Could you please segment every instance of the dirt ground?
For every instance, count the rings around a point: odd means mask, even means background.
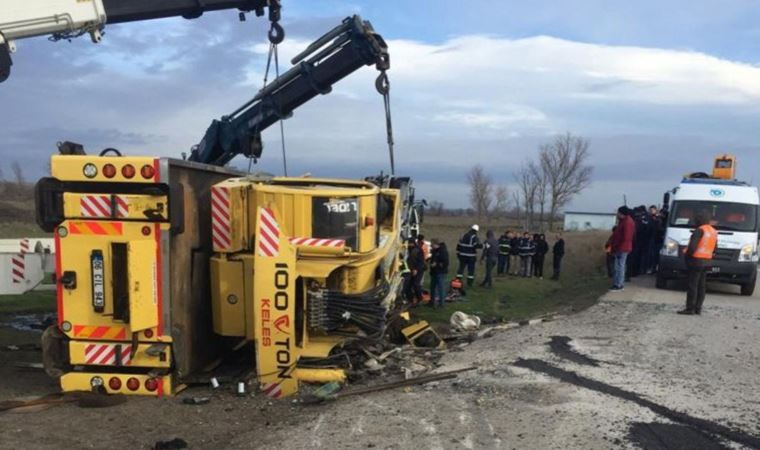
[[[447,352],[438,371],[477,365],[478,370],[462,374],[456,379],[400,390],[375,393],[308,407],[287,400],[271,403],[260,395],[237,397],[229,390],[192,389],[177,397],[159,400],[140,398],[107,408],[82,408],[71,404],[23,414],[0,413],[0,448],[151,448],[156,441],[182,438],[192,448],[330,448],[446,449],[450,448],[567,449],[645,448],[649,449],[760,448],[760,296],[742,298],[735,287],[711,286],[702,317],[675,315],[684,300],[683,291],[655,291],[652,278],[642,278],[629,285],[624,292],[606,294],[597,305],[577,314],[549,322],[494,332],[491,336]],[[15,369],[13,361],[39,359],[38,352],[0,350],[0,399],[51,393],[56,386],[40,372]],[[9,340],[19,344],[36,340],[35,334],[4,331],[0,335],[4,347]],[[182,397],[211,395],[211,403],[198,406],[181,404]]]

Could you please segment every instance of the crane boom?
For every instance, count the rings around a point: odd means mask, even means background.
[[[254,97],[229,115],[213,121],[207,130],[203,139],[193,150],[189,159],[207,164],[224,165],[237,155],[241,154],[249,157],[258,158],[262,150],[260,133],[279,120],[290,116],[294,110],[319,94],[328,94],[335,83],[364,66],[374,64],[382,73],[389,68],[389,58],[387,46],[382,37],[374,31],[371,23],[356,16],[345,18],[341,24],[317,40],[291,61],[294,66],[265,87]]]
[[[189,19],[200,17],[204,12],[226,9],[237,9],[243,12],[254,12],[258,16],[263,15],[265,6],[269,8],[270,21],[276,22],[279,18],[280,5],[279,0],[91,0],[2,0],[2,7],[0,11],[0,83],[10,76],[12,61],[10,55],[15,52],[15,40],[50,34],[52,40],[67,39],[89,33],[94,44],[100,42],[104,25],[180,16]]]

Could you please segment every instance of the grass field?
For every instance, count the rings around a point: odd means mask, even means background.
[[[34,313],[53,312],[56,308],[56,295],[55,291],[32,291],[22,295],[4,295],[0,296],[0,316],[11,314]]]
[[[566,313],[583,309],[593,304],[606,289],[609,283],[604,274],[604,255],[602,249],[608,233],[604,232],[574,232],[564,234],[566,245],[566,255],[563,261],[563,271],[560,281],[549,280],[551,273],[551,254],[547,255],[543,279],[512,277],[494,278],[494,286],[490,289],[474,287],[467,290],[467,301],[447,304],[445,308],[439,309],[421,307],[414,309],[414,315],[435,323],[447,323],[454,310],[479,315],[485,322],[496,322],[526,319],[556,312]],[[472,223],[472,219],[457,217],[426,217],[423,230],[426,239],[437,238],[446,242],[450,255],[451,265],[448,276],[452,279],[456,275],[457,263],[455,252],[456,243],[461,235]],[[497,236],[513,224],[491,223],[479,223],[481,239],[488,229],[493,229]],[[483,279],[485,268],[479,264],[476,268],[476,285]],[[555,242],[554,234],[546,233],[550,246]]]

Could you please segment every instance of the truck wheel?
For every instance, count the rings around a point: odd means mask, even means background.
[[[741,284],[740,286],[741,290],[741,295],[744,296],[752,296],[754,292],[756,283],[756,277],[750,282],[745,284]]]
[[[667,289],[668,281],[669,280],[662,275],[658,273],[656,277],[656,282],[655,284],[657,289]]]

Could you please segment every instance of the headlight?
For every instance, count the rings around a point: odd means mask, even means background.
[[[661,254],[665,256],[678,256],[679,247],[678,242],[673,239],[667,238],[665,242],[661,251]]]
[[[755,245],[750,243],[751,244],[746,244],[741,248],[738,259],[739,262],[752,262],[757,261],[758,257],[756,252]]]

